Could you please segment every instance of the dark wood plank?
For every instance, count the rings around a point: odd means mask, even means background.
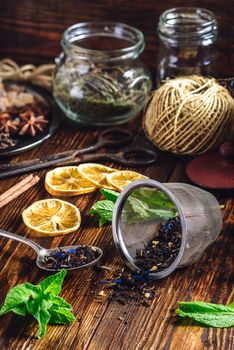
[[[13,0],[9,2],[1,0],[0,27],[0,44],[1,50],[0,57],[10,56],[18,61],[27,62],[45,62],[52,61],[61,52],[60,42],[62,33],[68,26],[82,21],[93,20],[107,20],[123,22],[134,26],[142,30],[145,36],[146,44],[146,49],[143,55],[143,59],[155,75],[157,50],[159,42],[156,33],[156,29],[159,16],[165,10],[171,7],[184,6],[184,2],[180,0],[173,1],[169,0],[161,2],[135,0],[137,1],[117,1],[103,0],[93,1],[87,5],[87,1],[81,0],[77,1],[71,0],[63,1],[61,0],[41,1],[42,2],[25,0],[21,1]],[[224,0],[221,5],[220,0],[206,1],[190,0],[189,6],[205,7],[213,11],[217,18],[219,26],[219,45],[221,54],[222,70],[220,73],[225,73],[234,74],[234,70],[232,66],[232,56],[234,49],[234,43],[233,34],[234,30],[233,17],[233,2],[229,0]]]

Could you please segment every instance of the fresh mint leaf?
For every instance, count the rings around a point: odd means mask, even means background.
[[[115,191],[107,189],[102,188],[100,191],[104,197],[108,200],[110,200],[115,203],[119,195],[119,193]]]
[[[112,223],[104,217],[99,217],[99,225],[100,227],[104,225],[105,224],[107,224]]]
[[[114,206],[114,202],[113,202],[110,200],[103,200],[96,202],[92,207],[89,214],[97,215],[99,218],[99,225],[101,226],[105,223],[111,223],[112,221],[112,217]]]
[[[171,218],[176,215],[176,207],[172,201],[169,198],[166,193],[160,190],[153,190],[150,188],[140,188],[132,192],[125,203],[122,214],[122,219],[129,223],[129,224],[138,222],[142,222],[159,218],[167,220]],[[119,195],[119,193],[115,191],[105,189],[101,189],[102,195],[108,199],[106,200],[102,200],[95,203],[91,209],[90,213],[97,216],[99,219],[99,226],[112,222],[112,217],[113,213],[114,205]]]
[[[29,283],[25,283],[14,287],[10,290],[0,311],[0,316],[8,312],[12,311],[22,316],[25,316],[30,313],[39,323],[39,330],[37,335],[40,339],[45,333],[48,322],[52,320],[55,323],[64,324],[71,323],[75,319],[74,315],[71,313],[72,307],[62,298],[57,295],[61,292],[62,283],[67,271],[62,269],[60,272],[46,278],[37,285],[33,285]]]
[[[2,315],[12,311],[16,313],[24,316],[26,311],[26,305],[29,299],[33,298],[37,295],[38,291],[37,287],[28,283],[24,283],[19,285],[12,288],[8,294],[3,305],[0,310],[0,315]]]
[[[124,206],[122,214],[123,215],[123,219],[130,224],[132,223],[148,221],[149,220],[154,220],[154,219],[159,217],[165,220],[167,220],[175,216],[175,212],[173,209],[160,207],[158,209],[155,205],[155,207],[151,208],[147,202],[142,201],[142,199],[130,195],[127,200]]]
[[[68,303],[62,298],[58,296],[53,296],[55,297],[51,297],[50,300],[51,302],[53,307],[55,306],[68,309],[68,310],[72,310],[72,306]]]
[[[51,316],[49,322],[51,324],[68,324],[72,323],[76,319],[74,315],[66,308],[56,307],[58,306],[52,306],[50,313]]]
[[[47,308],[47,304],[46,306],[44,302],[38,305],[38,307],[37,312],[32,316],[38,321],[39,325],[39,330],[37,334],[37,337],[40,338],[44,336],[46,332],[46,327],[50,319],[51,315]]]
[[[43,308],[44,309],[49,310],[52,306],[52,302],[46,298],[45,299],[45,295],[41,294],[42,295],[38,295],[37,298],[31,299],[29,299],[26,306],[27,308],[28,313],[30,313],[34,318],[34,315],[38,313],[38,311],[42,306]]]
[[[43,293],[48,294],[55,295],[55,296],[60,294],[62,288],[62,284],[65,276],[67,274],[67,270],[63,269],[56,274],[49,276],[46,278],[40,283],[38,284],[41,286]]]
[[[26,305],[24,304],[20,304],[16,306],[12,309],[10,310],[13,312],[21,316],[26,316],[27,310]]]
[[[160,190],[157,190],[149,188],[139,188],[132,193],[131,196],[132,197],[140,199],[143,203],[147,203],[148,206],[154,208],[159,207],[159,208],[163,207],[167,208],[176,209],[176,207],[172,201],[171,201],[166,193]]]
[[[175,311],[177,315],[184,318],[187,317],[192,319],[204,325],[219,328],[225,328],[234,326],[234,308],[232,303],[226,306],[221,304],[216,304],[201,302],[179,302],[179,308]]]

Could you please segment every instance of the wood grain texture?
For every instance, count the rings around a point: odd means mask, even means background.
[[[175,317],[174,311],[179,300],[198,300],[226,304],[234,300],[233,251],[234,209],[234,192],[215,192],[221,203],[226,205],[223,211],[223,229],[217,241],[207,249],[199,262],[183,270],[178,270],[168,277],[155,283],[157,287],[157,295],[151,307],[147,308],[133,304],[123,305],[107,302],[108,294],[104,297],[96,297],[91,291],[91,279],[98,273],[92,269],[69,273],[65,280],[62,295],[69,302],[73,305],[76,322],[69,326],[49,326],[45,337],[39,341],[34,338],[38,326],[29,318],[24,318],[11,314],[0,318],[0,350],[7,350],[196,350],[234,350],[234,330],[203,328],[191,323],[180,321]],[[130,1],[118,0],[114,1],[54,0],[47,1],[25,0],[18,1],[14,0],[5,1],[0,0],[0,37],[1,57],[8,56],[22,62],[31,62],[42,63],[50,61],[60,52],[60,37],[65,28],[74,23],[86,20],[116,20],[136,26],[144,32],[147,46],[143,58],[154,73],[156,65],[156,58],[158,43],[156,35],[156,24],[160,13],[168,7],[185,5],[182,1]],[[65,199],[78,206],[82,214],[82,224],[79,232],[62,237],[37,239],[38,243],[47,247],[82,243],[100,246],[104,251],[103,264],[112,269],[104,274],[106,279],[118,268],[124,268],[113,244],[111,226],[99,228],[88,213],[92,205],[101,195],[97,192],[88,195]],[[9,289],[16,284],[26,282],[37,283],[47,275],[36,267],[34,251],[26,246],[0,237],[0,304],[2,303]],[[90,145],[100,130],[81,127],[73,128],[63,124],[57,134],[38,148],[10,159],[11,162],[33,158],[53,152]],[[224,58],[221,72],[234,74],[232,63],[234,55],[233,18],[233,1],[227,0],[201,1],[191,0],[189,6],[202,6],[213,10],[218,18],[220,30],[220,39],[219,44]],[[0,227],[25,236],[29,235],[21,219],[22,210],[37,200],[51,197],[44,188],[45,171],[37,171],[42,180],[36,186],[0,210]],[[149,168],[133,169],[161,182],[174,181],[189,182],[185,175],[184,170],[187,160],[162,152],[157,163]],[[140,118],[126,126],[135,130],[135,144],[150,147],[140,128]],[[0,180],[0,194],[17,182],[20,178],[14,177],[7,180]]]
[[[12,314],[0,318],[0,349],[31,349],[40,350],[44,349],[115,350],[136,350],[175,349],[180,348],[184,350],[222,349],[233,350],[233,329],[215,330],[200,327],[176,320],[174,312],[178,300],[198,300],[228,304],[234,299],[233,287],[232,244],[232,239],[234,212],[234,202],[230,193],[222,194],[222,202],[225,202],[223,231],[218,240],[206,251],[201,260],[191,267],[177,271],[167,278],[156,283],[157,287],[157,294],[152,306],[148,308],[132,304],[125,306],[108,302],[107,297],[101,298],[94,297],[90,292],[91,278],[95,275],[95,271],[88,269],[81,272],[69,273],[65,281],[62,296],[73,305],[77,320],[72,326],[49,326],[46,337],[39,341],[34,339],[37,328],[36,324],[29,319],[24,319]],[[99,245],[104,251],[104,264],[114,270],[122,265],[113,245],[111,227],[98,228],[91,217],[87,215],[93,203],[100,196],[97,192],[89,195],[66,199],[79,207],[82,214],[82,226],[78,233],[72,234],[62,237],[37,239],[37,242],[46,247],[81,243]],[[1,239],[0,254],[0,278],[1,284],[0,303],[2,303],[7,292],[13,285],[27,281],[36,283],[47,274],[38,270],[34,263],[35,253],[28,247],[6,239]],[[40,171],[41,180],[39,184],[1,210],[0,227],[24,235],[28,235],[21,219],[21,211],[36,200],[51,197],[44,189],[44,179],[45,171]],[[58,134],[44,144],[38,149],[32,150],[24,154],[17,156],[18,160],[32,158],[53,150],[61,150],[72,147],[88,145],[97,133],[97,130],[89,131],[81,128],[71,131],[63,127]],[[146,169],[140,169],[142,173],[162,182],[171,181],[186,181],[184,174],[185,161],[168,154],[161,154],[158,163]],[[18,178],[12,178],[0,182],[1,192],[17,182]],[[136,137],[137,144],[146,142],[140,132]],[[110,272],[104,276],[109,277]]]
[[[61,52],[60,42],[63,31],[69,26],[75,23],[91,20],[106,20],[123,22],[134,26],[142,30],[145,36],[146,48],[142,58],[155,75],[157,51],[159,42],[156,32],[158,19],[161,13],[168,8],[180,6],[189,6],[204,7],[213,11],[217,17],[219,28],[219,40],[218,44],[221,56],[220,60],[222,63],[220,74],[234,74],[234,69],[232,64],[234,48],[234,25],[233,21],[234,9],[234,4],[233,0],[216,0],[212,1],[208,0],[204,1],[192,0],[187,4],[180,0],[155,1],[151,0],[144,1],[140,0],[119,0],[115,1],[111,0],[94,1],[78,0],[49,0],[51,1],[23,0],[19,1],[15,0],[0,0],[1,11],[0,12],[0,45],[1,49],[0,56],[4,57],[8,56],[22,62],[45,62],[52,61]]]

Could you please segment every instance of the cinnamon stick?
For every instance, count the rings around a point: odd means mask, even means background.
[[[2,194],[0,196],[0,208],[1,208],[25,192],[36,184],[40,179],[38,176],[34,176],[31,174],[15,185]]]

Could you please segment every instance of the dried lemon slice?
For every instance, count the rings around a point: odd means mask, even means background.
[[[125,171],[118,171],[107,175],[106,178],[106,179],[109,184],[109,185],[118,190],[121,191],[128,185],[132,182],[136,180],[143,179],[147,178],[147,177],[139,173],[132,171],[127,170]]]
[[[62,167],[56,168],[48,172],[47,173],[45,179],[45,187],[48,192],[53,195],[64,196],[70,196],[79,195],[92,192],[97,188],[92,183],[79,174],[78,167],[74,166],[68,166],[66,167]]]
[[[116,172],[117,170],[100,164],[92,163],[85,163],[79,165],[78,168],[79,173],[85,178],[96,186],[100,188],[113,189],[113,186],[108,183],[105,177],[109,174]]]
[[[30,228],[34,236],[51,236],[64,235],[76,231],[79,227],[81,222],[81,218],[80,213],[78,208],[72,204],[58,199],[44,199],[36,202],[23,211],[22,216],[24,222],[27,227]]]

